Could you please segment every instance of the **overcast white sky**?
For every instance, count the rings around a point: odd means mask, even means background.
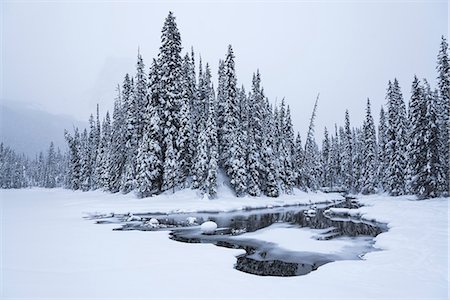
[[[1,5],[2,32],[1,99],[6,102],[23,102],[53,113],[69,114],[80,120],[86,120],[98,101],[102,108],[112,108],[116,83],[121,83],[126,72],[134,72],[138,45],[147,65],[157,55],[160,43],[160,31],[168,11],[172,10],[176,16],[185,52],[193,46],[197,54],[201,53],[204,62],[209,62],[215,75],[219,59],[224,57],[229,43],[235,50],[238,81],[249,89],[253,72],[259,67],[267,96],[273,101],[285,97],[292,110],[294,126],[304,138],[316,94],[321,93],[315,135],[320,141],[324,126],[332,128],[334,123],[342,124],[346,107],[350,110],[352,126],[362,124],[367,96],[371,99],[377,120],[380,105],[385,104],[385,90],[389,79],[398,78],[404,94],[409,99],[411,82],[414,75],[428,78],[434,86],[436,77],[435,64],[441,35],[448,36],[448,1],[251,1],[237,1],[155,2],[67,1],[15,2],[3,1]]]

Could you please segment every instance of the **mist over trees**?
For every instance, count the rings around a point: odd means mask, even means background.
[[[13,154],[11,150],[2,146],[0,153],[1,188],[35,185],[52,187],[62,186],[75,190],[97,190],[127,193],[134,191],[139,197],[148,197],[166,191],[174,191],[186,188],[197,189],[211,198],[216,197],[218,180],[225,180],[238,196],[244,195],[277,197],[283,194],[292,194],[295,188],[307,191],[319,190],[369,194],[384,192],[394,195],[415,194],[420,199],[448,195],[449,149],[448,124],[450,80],[447,40],[442,37],[437,63],[437,87],[433,90],[427,80],[414,77],[411,87],[411,97],[407,106],[397,78],[387,82],[386,105],[379,110],[379,124],[375,124],[373,117],[374,109],[367,98],[364,123],[355,127],[348,110],[343,117],[343,124],[330,129],[325,128],[320,146],[316,143],[314,120],[320,106],[318,98],[312,111],[309,130],[303,142],[300,134],[294,132],[290,107],[284,99],[274,107],[265,95],[260,72],[256,69],[250,89],[239,86],[235,70],[235,55],[231,44],[219,64],[217,86],[211,80],[213,70],[196,57],[193,48],[187,53],[182,53],[181,38],[174,15],[170,12],[163,25],[159,54],[146,66],[138,50],[135,75],[125,74],[122,84],[118,85],[112,115],[108,111],[103,118],[98,109],[95,116],[91,115],[88,129],[65,133],[69,151],[65,156],[50,149],[43,162],[47,166],[44,175],[19,175],[32,172],[26,158]],[[4,179],[22,176],[26,179]],[[17,164],[23,167],[14,169]]]

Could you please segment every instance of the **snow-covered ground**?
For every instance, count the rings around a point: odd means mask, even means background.
[[[122,299],[143,298],[185,298],[200,299],[223,298],[291,298],[339,298],[343,299],[382,298],[396,298],[411,299],[424,298],[447,299],[449,282],[448,271],[448,199],[435,199],[423,201],[411,201],[412,197],[367,196],[359,200],[366,205],[356,211],[363,217],[388,222],[390,230],[377,236],[375,246],[383,251],[369,252],[363,260],[340,261],[327,264],[305,276],[284,278],[256,276],[234,270],[235,257],[243,251],[217,247],[211,244],[186,244],[168,239],[168,232],[112,231],[113,225],[97,225],[81,217],[87,212],[109,212],[223,210],[234,210],[249,206],[265,207],[269,206],[324,201],[334,195],[297,193],[280,199],[236,198],[226,194],[219,200],[202,199],[193,191],[184,191],[176,194],[147,199],[137,199],[132,196],[112,195],[100,192],[76,192],[59,189],[25,189],[21,190],[0,190],[1,226],[1,299],[24,298],[84,298]],[[254,237],[280,243],[286,247],[301,247],[300,243],[286,239],[295,238],[294,231],[276,233],[267,229],[253,233]],[[323,246],[304,232],[297,237],[313,250]]]

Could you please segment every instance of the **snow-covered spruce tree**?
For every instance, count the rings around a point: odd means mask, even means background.
[[[136,65],[136,72],[134,84],[134,91],[133,95],[134,99],[133,101],[136,108],[135,112],[136,114],[135,119],[136,117],[136,133],[137,145],[142,138],[144,123],[143,118],[144,112],[144,108],[147,101],[147,78],[145,72],[145,66],[141,55],[138,48],[137,62]],[[136,151],[137,154],[137,148]]]
[[[343,145],[343,149],[344,151],[342,157],[343,184],[346,189],[351,192],[354,192],[354,178],[353,169],[354,171],[353,164],[353,146],[352,133],[350,125],[350,119],[348,110],[346,110],[345,115],[345,123],[344,134],[345,135],[341,136]]]
[[[65,130],[65,137],[69,147],[69,159],[68,176],[68,180],[69,188],[73,190],[77,190],[81,188],[80,175],[81,164],[80,159],[80,138],[78,128],[74,128],[74,135],[72,136]]]
[[[284,155],[283,154],[284,160],[283,159],[284,169],[284,181],[283,183],[284,189],[287,194],[291,194],[295,185],[295,181],[294,162],[293,163],[294,155],[294,132],[291,117],[290,108],[291,107],[287,106],[286,112],[282,121],[282,135],[283,139],[282,144],[284,145],[283,149]]]
[[[192,135],[191,104],[193,101],[192,89],[190,85],[192,84],[190,76],[191,76],[191,64],[189,55],[187,53],[183,61],[182,72],[182,98],[180,102],[179,121],[179,129],[176,144],[178,150],[177,154],[178,168],[177,172],[178,176],[176,184],[182,188],[187,187],[187,179],[190,174],[191,164],[191,156],[192,151],[190,146]]]
[[[183,93],[188,93],[187,97],[189,98],[190,124],[190,128],[189,149],[189,164],[188,168],[190,177],[192,175],[193,163],[194,158],[197,145],[197,139],[196,132],[194,129],[196,125],[195,123],[196,117],[194,110],[194,104],[197,100],[197,85],[195,67],[195,56],[193,48],[191,48],[191,54],[189,60],[185,59],[183,63],[183,77],[187,80],[187,84],[183,88]]]
[[[357,192],[361,191],[362,185],[362,176],[363,156],[364,138],[363,131],[359,128],[352,128],[352,140],[353,144],[352,146],[353,168],[353,191]]]
[[[201,191],[205,192],[206,188],[206,179],[208,170],[209,162],[208,136],[207,129],[205,126],[200,133],[198,140],[196,152],[196,156],[194,161],[193,170],[192,184],[192,188],[196,189],[200,189]]]
[[[56,155],[56,186],[59,187],[64,187],[65,185],[67,173],[67,153],[63,154],[62,153],[60,149],[61,148],[57,148]],[[27,169],[29,174],[29,163]]]
[[[234,53],[231,45],[229,45],[223,69],[223,99],[217,99],[220,101],[224,101],[226,105],[222,105],[227,109],[223,113],[223,117],[221,141],[222,142],[221,149],[222,147],[221,155],[222,153],[221,161],[228,175],[229,171],[228,170],[231,159],[232,160],[230,148],[237,143],[237,132],[239,125],[239,117],[240,113],[239,109],[239,105],[237,97],[237,82],[235,72]],[[220,80],[219,82],[219,88],[220,86]]]
[[[110,158],[111,136],[111,122],[109,113],[107,110],[105,118],[102,123],[102,131],[100,144],[98,153],[97,158],[97,162],[96,164],[97,168],[96,172],[99,174],[99,178],[98,187],[106,191],[110,190],[109,189],[110,181],[109,167],[108,169]]]
[[[84,192],[90,190],[91,186],[90,187],[91,180],[90,176],[91,172],[90,149],[88,136],[87,129],[84,129],[83,133],[81,134],[80,141],[80,159],[81,165],[80,174],[81,188]]]
[[[296,140],[295,138],[294,152],[295,150],[294,159],[295,183],[297,188],[302,189],[304,189],[305,186],[303,177],[303,173],[304,151],[301,139],[300,133],[297,133]]]
[[[162,180],[162,166],[160,140],[160,122],[159,111],[154,102],[149,101],[145,106],[144,116],[143,114],[144,127],[143,131],[144,133],[143,138],[140,142],[138,150],[137,163],[137,188],[139,197],[147,197],[159,192],[161,190]]]
[[[319,94],[316,99],[315,103],[311,117],[307,136],[305,144],[305,148],[303,165],[303,169],[302,171],[304,179],[305,187],[313,191],[317,190],[319,186],[320,158],[318,154],[318,148],[314,138],[314,122],[316,115],[317,108],[319,96]]]
[[[263,171],[261,183],[262,190],[264,194],[270,197],[278,197],[280,193],[280,189],[278,183],[278,178],[279,162],[274,150],[276,146],[275,143],[275,122],[271,107],[267,98],[265,98],[264,103],[263,123],[262,132],[263,132],[262,139],[262,161]]]
[[[406,137],[407,133],[406,126],[406,110],[404,102],[397,79],[395,79],[393,83],[389,82],[387,94],[388,106],[388,122],[387,135],[386,154],[388,162],[388,166],[386,172],[387,190],[392,196],[403,195],[405,192],[406,180]]]
[[[95,125],[93,119],[91,124],[90,127],[89,137],[92,144],[91,147],[91,159],[90,159],[92,164],[91,169],[92,176],[91,189],[94,190],[98,188],[98,184],[99,178],[98,174],[96,172],[97,168],[96,164],[97,160],[97,156],[99,148],[100,142],[101,132],[101,128],[99,112],[99,105],[97,102],[96,109],[96,118]]]
[[[421,148],[426,151],[425,157],[425,161],[419,163],[417,167],[418,173],[414,176],[418,178],[414,181],[415,193],[419,199],[438,197],[441,191],[440,187],[444,184],[444,176],[439,154],[439,126],[437,108],[438,96],[437,92],[433,93],[427,81],[424,79],[424,92],[426,109],[425,120],[426,124],[425,129],[422,134],[424,134],[424,141],[426,145],[425,149]]]
[[[224,129],[225,117],[227,109],[228,110],[227,106],[226,87],[225,64],[224,60],[219,60],[218,75],[217,101],[217,124],[218,130],[219,152],[219,158],[223,163],[223,159],[224,147],[225,141],[223,141]]]
[[[173,13],[169,12],[162,29],[160,52],[158,58],[158,63],[160,74],[160,96],[163,107],[164,114],[160,116],[164,136],[162,145],[163,157],[163,179],[162,190],[170,190],[174,191],[177,184],[177,172],[179,168],[177,158],[177,143],[180,120],[179,112],[180,110],[180,104],[182,97],[182,76],[181,39]]]
[[[94,180],[95,178],[95,158],[97,150],[97,145],[95,144],[96,140],[96,125],[94,120],[94,116],[91,114],[89,118],[89,126],[87,146],[88,148],[88,161],[89,171],[88,169],[89,175],[89,184],[88,182],[89,189],[95,189],[95,184]]]
[[[137,129],[137,112],[136,114],[137,107],[135,102],[133,81],[126,73],[122,88],[123,113],[124,117],[124,128],[125,150],[125,160],[124,169],[121,181],[121,190],[123,193],[127,193],[134,189],[136,185],[135,183],[136,175],[136,160],[138,140]]]
[[[331,183],[331,187],[339,187],[342,185],[341,172],[341,154],[339,144],[339,139],[337,126],[335,123],[335,133],[331,140],[330,162],[331,168],[331,174],[330,179]]]
[[[410,124],[408,135],[408,143],[407,147],[408,153],[408,166],[407,170],[408,178],[408,192],[415,194],[418,193],[424,180],[422,171],[427,162],[427,144],[425,140],[428,122],[426,119],[427,107],[426,98],[422,87],[417,77],[415,76],[412,84],[411,97],[409,105],[408,123]]]
[[[126,155],[125,140],[124,106],[123,106],[120,88],[121,87],[117,86],[117,96],[114,105],[112,126],[111,133],[111,139],[110,158],[108,164],[108,171],[110,175],[109,184],[108,190],[114,193],[120,191],[122,175],[124,171],[125,159]]]
[[[259,69],[256,74],[253,74],[252,86],[252,90],[248,98],[248,107],[252,109],[247,108],[248,118],[247,122],[248,134],[247,154],[248,180],[247,185],[249,194],[253,196],[259,196],[261,193],[261,183],[263,171],[263,166],[261,161],[262,151],[263,112],[264,96],[261,86],[261,81]]]
[[[206,126],[208,141],[208,160],[207,173],[204,191],[211,197],[215,197],[217,194],[217,181],[218,165],[219,159],[217,129],[216,120],[217,116],[216,111],[217,104],[215,98],[215,92],[212,86],[209,96],[208,113],[208,117]]]
[[[450,70],[448,52],[448,44],[446,39],[442,36],[437,62],[438,80],[437,84],[438,86],[438,103],[437,108],[440,138],[440,150],[439,150],[441,162],[443,169],[445,184],[441,190],[448,195],[449,189],[449,150],[450,141],[449,138],[449,121],[450,99]]]
[[[387,126],[385,114],[383,107],[381,107],[380,112],[378,131],[378,161],[377,176],[378,186],[381,190],[386,191],[387,189],[387,176],[386,172],[389,162],[386,154],[387,134]]]
[[[55,150],[53,142],[51,142],[48,150],[46,166],[47,171],[46,174],[45,187],[48,188],[53,188],[57,186],[57,159]]]
[[[221,160],[224,168],[228,176],[229,176],[231,185],[235,191],[237,196],[242,196],[246,191],[246,171],[245,152],[243,148],[245,141],[244,136],[240,128],[240,104],[237,92],[236,79],[235,71],[234,54],[231,45],[229,45],[227,55],[224,64],[224,93],[226,104],[226,110],[224,115],[222,137],[222,156]]]
[[[376,188],[378,184],[377,179],[377,150],[376,137],[375,126],[373,118],[371,112],[370,104],[370,100],[368,98],[367,100],[366,117],[363,126],[363,142],[362,161],[361,184],[361,192],[364,194],[371,194],[376,192]]]
[[[327,128],[325,126],[324,133],[324,138],[322,142],[321,163],[321,167],[322,171],[321,172],[322,176],[321,180],[322,182],[322,186],[331,188],[332,185],[331,180],[332,172],[330,163],[331,151],[331,145]]]

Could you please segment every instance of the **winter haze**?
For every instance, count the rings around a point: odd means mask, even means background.
[[[162,22],[170,9],[175,13],[182,38],[184,51],[189,51],[193,45],[197,60],[200,54],[203,62],[210,62],[216,86],[218,61],[225,57],[228,44],[232,44],[235,52],[238,83],[250,90],[252,74],[259,67],[265,92],[273,103],[285,97],[292,110],[294,128],[299,131],[304,139],[316,94],[321,93],[316,124],[316,137],[319,141],[325,125],[333,131],[334,123],[343,124],[345,107],[349,109],[352,125],[360,126],[363,121],[366,98],[370,97],[376,124],[380,105],[385,104],[385,96],[388,80],[398,77],[405,100],[409,99],[412,79],[415,73],[420,78],[428,78],[433,87],[436,79],[435,63],[441,35],[448,35],[448,1],[394,1],[379,3],[371,1],[323,1],[312,3],[308,1],[262,2],[247,1],[193,2],[81,2],[23,2],[3,1],[1,5],[2,19],[2,74],[1,95],[2,103],[18,105],[22,103],[50,114],[63,114],[85,122],[94,111],[96,103],[100,103],[101,113],[112,109],[116,83],[121,83],[126,72],[134,73],[138,46],[143,56],[147,71],[152,58],[156,57],[159,49]],[[9,124],[2,124],[2,136],[6,136],[5,128],[14,127]],[[8,122],[3,113],[2,123]],[[67,122],[62,122],[61,127],[67,126]]]

